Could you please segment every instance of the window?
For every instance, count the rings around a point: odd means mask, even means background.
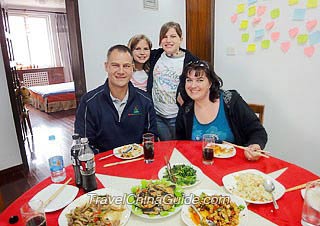
[[[16,64],[21,64],[22,67],[34,66],[41,67],[48,67],[55,66],[54,54],[52,50],[52,32],[51,34],[49,15],[39,15],[29,14],[25,15],[9,14],[9,21],[11,33],[11,37],[13,44],[13,48]]]

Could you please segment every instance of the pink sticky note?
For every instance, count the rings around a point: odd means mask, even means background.
[[[317,20],[309,20],[311,21],[307,21],[306,26],[309,32],[310,31],[317,25]]]
[[[282,42],[281,44],[281,48],[284,53],[285,53],[289,50],[290,46],[291,45],[289,41],[285,42]]]
[[[237,21],[237,14],[235,14],[231,16],[231,22],[234,23]]]
[[[265,26],[266,31],[267,30],[271,30],[273,27],[275,23],[274,21],[270,21],[272,22],[268,22]]]
[[[297,27],[293,28],[291,28],[288,33],[290,34],[288,35],[292,38],[295,38],[296,36],[299,32],[299,28]]]
[[[261,18],[259,17],[257,17],[253,19],[252,23],[254,24],[258,24],[261,20]]]
[[[304,50],[304,54],[309,57],[312,57],[314,53],[315,50],[314,46],[308,46],[310,47],[305,47]]]
[[[257,10],[257,14],[258,16],[262,16],[264,14],[266,10],[266,6],[258,6]]]
[[[280,32],[273,32],[271,35],[271,40],[273,41],[277,41],[278,40],[280,36]]]

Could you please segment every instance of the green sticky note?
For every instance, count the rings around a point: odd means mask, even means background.
[[[297,43],[300,44],[305,44],[308,40],[308,35],[306,34],[301,34],[297,36]]]
[[[248,25],[248,20],[242,20],[240,24],[240,29],[247,29]]]
[[[247,47],[247,51],[248,53],[252,53],[256,51],[256,44],[249,44]]]
[[[290,5],[291,6],[299,3],[299,0],[288,0],[288,5]]]
[[[270,12],[270,14],[272,19],[275,19],[279,17],[280,15],[280,9],[278,8],[274,9]]]
[[[256,6],[251,6],[250,8],[249,6],[248,13],[249,18],[250,17],[256,15]]]
[[[237,5],[237,10],[236,10],[238,14],[243,13],[245,10],[245,4],[241,4]]]
[[[242,42],[248,42],[249,38],[249,33],[246,33],[242,34]]]
[[[268,49],[270,46],[270,40],[262,40],[261,45],[262,48],[264,49]]]
[[[307,8],[316,8],[318,5],[318,0],[308,0],[307,3]]]

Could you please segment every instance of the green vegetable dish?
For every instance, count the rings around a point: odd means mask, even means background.
[[[195,184],[197,180],[197,172],[192,166],[183,164],[178,164],[180,165],[173,165],[172,169],[171,171],[176,181],[175,183],[178,185],[183,186],[187,186]],[[173,182],[171,178],[168,173],[168,169],[166,168],[163,178]]]
[[[132,212],[137,215],[146,218],[152,217],[156,218],[160,218],[172,215],[177,212],[182,208],[183,200],[183,191],[181,187],[166,180],[162,179],[163,180],[150,181],[152,180],[142,180],[140,185],[132,187],[131,190],[132,194],[130,194],[128,198],[128,202],[132,205]]]

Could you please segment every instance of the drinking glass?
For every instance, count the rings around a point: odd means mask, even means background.
[[[203,158],[202,162],[206,165],[212,165],[213,163],[214,152],[214,148],[216,137],[216,135],[214,134],[204,134],[202,138],[202,154]]]
[[[46,226],[46,220],[45,215],[43,202],[40,200],[31,200],[27,203],[23,204],[21,208],[20,209],[21,214],[24,225],[29,226]]]
[[[150,133],[146,133],[144,134],[143,135],[143,141],[144,159],[145,163],[152,163],[154,160],[154,134]]]
[[[320,181],[313,181],[315,182],[310,182],[307,184],[304,198],[304,202],[303,206],[301,224],[304,226],[315,226],[320,225]]]

